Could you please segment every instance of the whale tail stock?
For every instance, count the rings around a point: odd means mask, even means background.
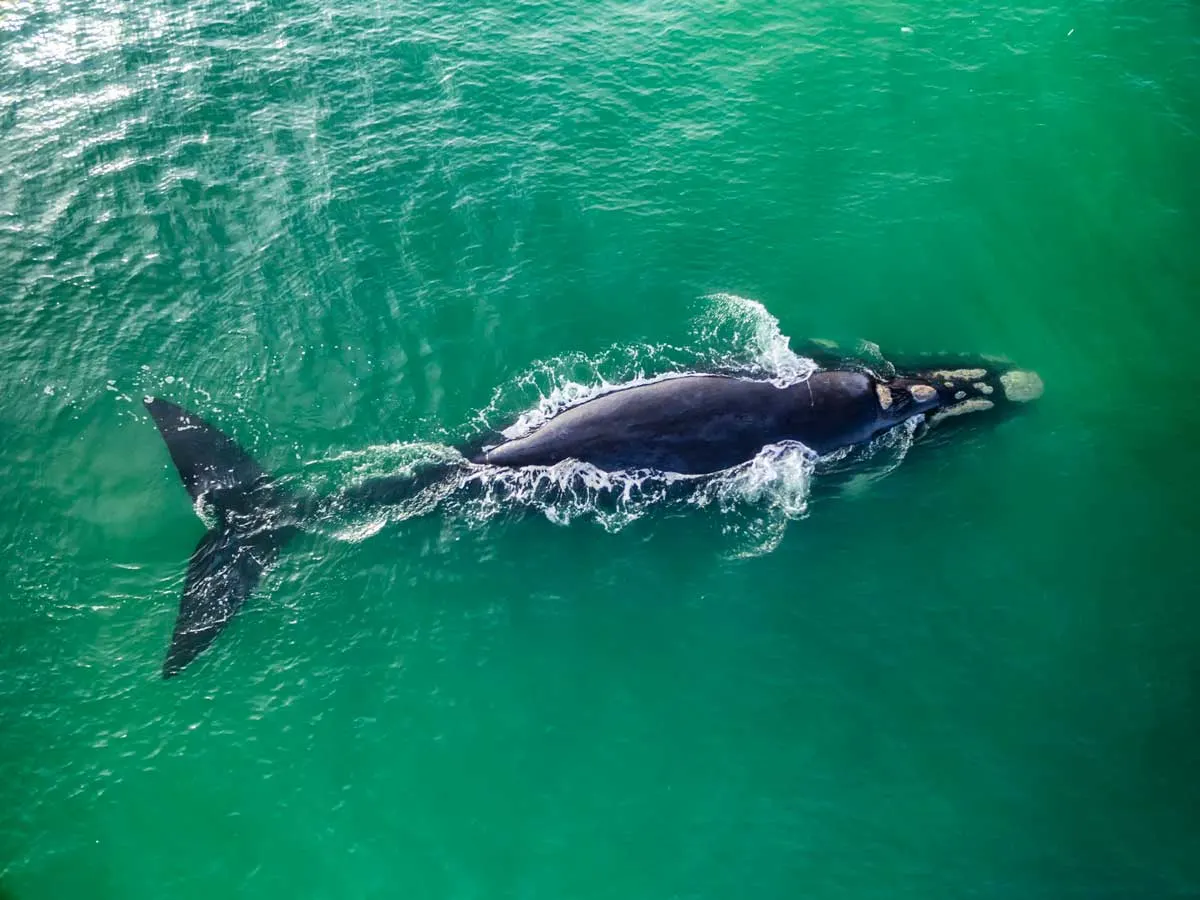
[[[199,417],[164,399],[147,398],[145,403],[163,439],[183,483],[198,511],[205,506],[215,515],[216,524],[204,534],[189,559],[179,611],[162,671],[164,679],[175,675],[207,648],[239,609],[296,531],[297,499],[283,490],[233,439]]]

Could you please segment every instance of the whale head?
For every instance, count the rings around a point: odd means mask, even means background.
[[[1001,358],[952,356],[921,358],[916,365],[898,368],[893,378],[879,380],[878,390],[882,414],[898,421],[920,414],[930,434],[944,434],[977,424],[992,423],[1017,413],[1042,396],[1045,386],[1038,374]]]

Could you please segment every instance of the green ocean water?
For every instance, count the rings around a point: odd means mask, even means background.
[[[0,891],[5,899],[84,898],[1164,898],[1200,896],[1200,641],[1197,442],[1200,438],[1200,8],[1194,2],[1095,0],[1038,6],[896,2],[545,2],[8,2],[0,4]],[[803,516],[757,515],[754,503],[613,521],[481,509],[348,521],[297,541],[214,648],[176,680],[159,678],[189,553],[203,532],[140,399],[165,395],[220,423],[269,468],[303,484],[331,486],[402,465],[411,442],[445,442],[570,383],[658,368],[683,351],[746,353],[754,328],[706,327],[734,307],[794,338],[868,339],[888,348],[1002,353],[1042,373],[1047,393],[1029,414],[938,448],[916,445],[887,476],[842,492],[813,490]]]

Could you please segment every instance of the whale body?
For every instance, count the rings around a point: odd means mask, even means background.
[[[620,388],[563,411],[529,435],[506,442],[472,459],[476,462],[507,467],[548,466],[571,458],[607,471],[647,469],[691,475],[711,474],[750,460],[765,446],[787,440],[800,442],[819,454],[866,440],[899,421],[880,408],[870,377],[860,371],[824,371],[784,388],[767,381],[716,375],[689,375],[631,387]]]
[[[414,474],[371,479],[330,498],[300,497],[284,489],[230,437],[200,417],[161,397],[144,401],[195,507],[211,510],[217,522],[200,540],[189,561],[180,608],[161,674],[171,678],[207,648],[244,603],[286,544],[332,501],[364,505],[397,503],[472,466],[517,469],[548,467],[572,459],[608,472],[651,472],[700,478],[713,476],[754,459],[764,448],[785,442],[798,442],[819,456],[863,443],[915,417],[933,426],[974,413],[1017,407],[1041,395],[1043,385],[1036,373],[1002,364],[959,357],[888,378],[857,365],[822,369],[786,386],[754,376],[705,373],[684,374],[616,388],[561,411],[528,434],[509,439],[500,435],[460,447],[461,462],[435,464]]]

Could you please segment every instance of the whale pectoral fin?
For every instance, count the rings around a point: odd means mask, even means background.
[[[211,644],[242,606],[268,568],[276,561],[283,546],[295,533],[295,529],[287,528],[246,533],[219,526],[203,535],[188,563],[184,589],[169,649],[163,667],[163,678],[169,678],[177,674]]]
[[[855,358],[851,352],[841,347],[838,343],[831,340],[813,338],[800,340],[794,339],[790,342],[795,353],[800,356],[812,360],[820,369],[834,369],[839,368]]]

